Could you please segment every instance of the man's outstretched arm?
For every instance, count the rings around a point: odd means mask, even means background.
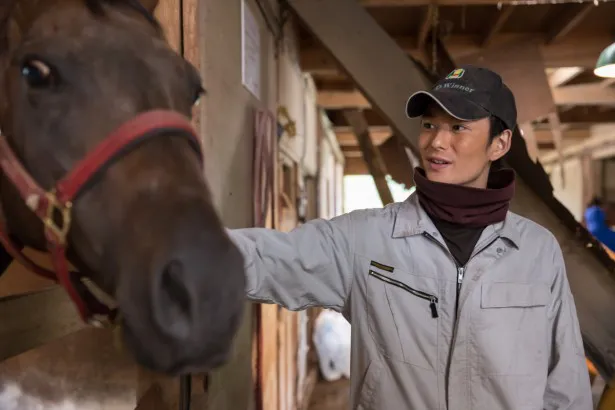
[[[318,219],[308,222],[287,233],[270,229],[260,228],[230,229],[228,233],[244,255],[247,278],[247,294],[249,299],[257,302],[278,304],[290,310],[300,310],[313,306],[327,307],[339,311],[344,308],[353,280],[353,248],[354,238],[351,212],[329,220]]]

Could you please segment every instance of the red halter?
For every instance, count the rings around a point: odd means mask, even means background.
[[[91,182],[112,163],[140,143],[153,137],[169,135],[186,137],[203,160],[200,142],[189,120],[184,116],[176,112],[163,110],[156,110],[143,113],[121,125],[83,159],[49,191],[44,191],[27,172],[10,147],[4,135],[0,134],[0,166],[8,178],[18,190],[25,203],[43,222],[45,235],[55,272],[42,268],[25,255],[11,240],[5,226],[0,227],[0,241],[8,253],[30,270],[38,275],[57,281],[67,292],[76,306],[82,319],[87,323],[97,326],[103,325],[100,315],[113,321],[116,312],[98,300],[81,280],[84,275],[74,272],[69,272],[69,264],[66,256],[67,238],[71,225],[72,205],[87,183]],[[53,215],[61,215],[61,221],[56,224]]]

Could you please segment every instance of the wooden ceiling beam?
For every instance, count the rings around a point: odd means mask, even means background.
[[[484,48],[488,47],[492,42],[495,37],[500,31],[512,14],[516,6],[508,5],[502,7],[499,11],[496,19],[491,26],[489,26],[488,30],[482,40],[480,46]]]
[[[369,127],[365,118],[360,110],[352,109],[344,111],[346,119],[350,126],[361,151],[363,160],[364,160],[371,174],[383,205],[386,205],[394,202],[391,192],[386,179],[386,175],[388,174],[384,160],[378,148],[374,145],[370,134]]]
[[[347,147],[354,147],[358,146],[355,134],[353,132],[349,127],[335,127],[334,131],[340,146]],[[369,131],[372,141],[376,146],[385,142],[391,135],[392,130],[388,127],[369,127]],[[562,140],[581,140],[590,136],[591,136],[591,129],[562,129]],[[534,138],[537,144],[550,143],[554,141],[552,131],[547,129],[534,129]],[[346,148],[346,151],[353,151],[350,148]]]
[[[359,0],[359,3],[365,7],[410,7],[423,6],[435,3],[434,0]],[[496,5],[500,3],[504,5],[532,4],[536,3],[526,0],[438,0],[437,4],[441,6],[451,6],[474,5]]]
[[[580,67],[563,67],[555,70],[549,77],[549,83],[552,88],[563,86],[584,72],[586,68]]]
[[[612,39],[608,34],[598,36],[572,36],[550,45],[541,45],[541,50],[546,68],[577,67],[593,68],[598,57],[603,49],[612,43]],[[536,34],[501,33],[494,36],[487,49],[481,47],[474,36],[468,35],[453,35],[444,40],[444,44],[453,58],[461,58],[476,55],[480,55],[490,48],[503,48],[509,45],[538,39]],[[323,47],[319,45],[304,47],[300,52],[300,64],[303,70],[318,75],[334,75],[341,72],[332,55]],[[424,50],[416,47],[419,39],[415,36],[398,36],[393,38],[399,46],[414,58],[420,61]]]
[[[584,126],[594,123],[615,123],[615,108],[610,108],[607,106],[586,106],[572,107],[567,110],[563,110],[561,105],[558,109],[560,120],[564,126],[569,125],[576,128]],[[388,125],[379,113],[373,109],[365,109],[364,114],[371,129],[377,129]],[[342,117],[340,111],[336,110],[329,110],[327,114],[333,126],[340,127],[344,127],[348,125]]]
[[[416,49],[420,50],[424,49],[428,34],[432,26],[433,12],[434,14],[435,6],[432,4],[430,4],[424,8],[424,12],[422,16],[421,23],[418,31]]]
[[[357,140],[350,125],[345,127],[335,127],[334,129],[338,141],[341,147],[353,147],[357,146]],[[369,127],[369,131],[370,137],[374,145],[378,146],[382,144],[392,136],[392,128],[388,126],[383,126],[381,127]]]
[[[590,84],[573,85],[555,88],[552,91],[553,97],[557,105],[573,105],[577,106],[582,105],[586,106],[587,105],[593,106],[600,105],[610,105],[615,106],[615,89],[608,87],[603,87],[601,83]]]
[[[572,4],[561,17],[554,19],[554,23],[547,33],[545,40],[545,44],[551,44],[557,41],[560,41],[580,23],[596,6],[591,2],[583,4]]]
[[[556,105],[590,106],[605,105],[611,105],[615,106],[615,90],[611,87],[603,87],[601,83],[587,84],[576,85],[554,88],[552,91],[554,101]],[[363,109],[371,108],[371,105],[359,90],[325,90],[321,89],[318,93],[317,101],[319,105],[326,109],[362,108]]]

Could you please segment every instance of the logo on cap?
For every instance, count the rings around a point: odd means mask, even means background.
[[[454,70],[446,76],[446,79],[457,79],[462,77],[465,72],[465,70],[463,69],[456,69]]]

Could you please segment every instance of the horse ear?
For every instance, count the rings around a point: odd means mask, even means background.
[[[151,13],[153,14],[159,3],[159,0],[141,0],[141,3],[143,6],[145,8]]]

